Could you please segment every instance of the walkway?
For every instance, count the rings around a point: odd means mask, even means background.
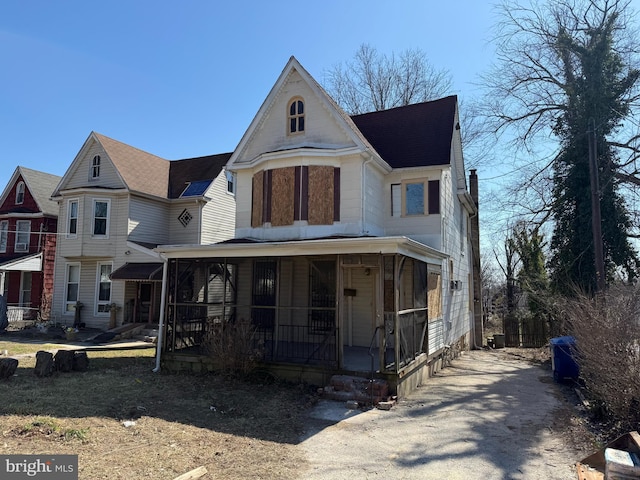
[[[396,479],[445,480],[449,479],[516,480],[574,480],[576,475],[573,464],[587,453],[573,450],[564,440],[561,430],[573,405],[566,403],[558,385],[552,383],[551,372],[518,360],[511,360],[499,351],[473,351],[467,353],[391,410],[349,411],[336,402],[323,401],[315,408],[302,444],[312,468],[302,476],[306,479]]]

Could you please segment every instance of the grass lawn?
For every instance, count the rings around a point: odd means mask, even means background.
[[[203,465],[209,471],[202,479],[290,479],[300,477],[306,467],[304,459],[295,447],[302,429],[301,415],[314,399],[304,387],[261,381],[247,382],[221,376],[153,373],[155,349],[89,352],[89,370],[85,372],[55,373],[52,377],[40,378],[34,375],[35,356],[19,356],[37,351],[56,349],[55,345],[9,342],[0,342],[0,352],[6,349],[20,361],[15,377],[0,382],[0,454],[79,454],[79,479],[171,479]]]

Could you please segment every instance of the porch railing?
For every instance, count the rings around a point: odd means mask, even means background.
[[[16,323],[24,321],[32,322],[36,322],[38,318],[39,309],[34,307],[8,305],[7,310],[7,314],[9,323]]]
[[[423,309],[418,309],[402,312],[398,316],[398,324],[396,327],[397,356],[398,368],[405,366],[415,359],[417,356],[426,351],[425,344],[425,339],[427,326],[426,311]]]
[[[322,333],[317,332],[305,325],[279,325],[274,329],[258,329],[255,334],[256,338],[256,348],[262,351],[264,362],[280,362],[332,366],[337,366],[336,338],[338,332],[337,327]]]

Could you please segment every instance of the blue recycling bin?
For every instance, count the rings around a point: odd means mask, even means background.
[[[563,336],[550,339],[551,354],[553,377],[556,382],[561,382],[567,379],[577,379],[579,375],[579,366],[576,361],[575,356],[576,342],[574,337],[570,336]]]

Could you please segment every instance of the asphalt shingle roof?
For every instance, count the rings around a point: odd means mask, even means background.
[[[19,169],[22,176],[29,191],[37,203],[44,214],[57,217],[59,209],[57,202],[51,200],[51,196],[62,178],[59,176],[31,169],[21,166]]]
[[[392,168],[444,165],[450,163],[451,144],[454,124],[457,96],[450,96],[438,100],[426,102],[380,111],[357,115],[351,117],[356,126],[374,148]]]

